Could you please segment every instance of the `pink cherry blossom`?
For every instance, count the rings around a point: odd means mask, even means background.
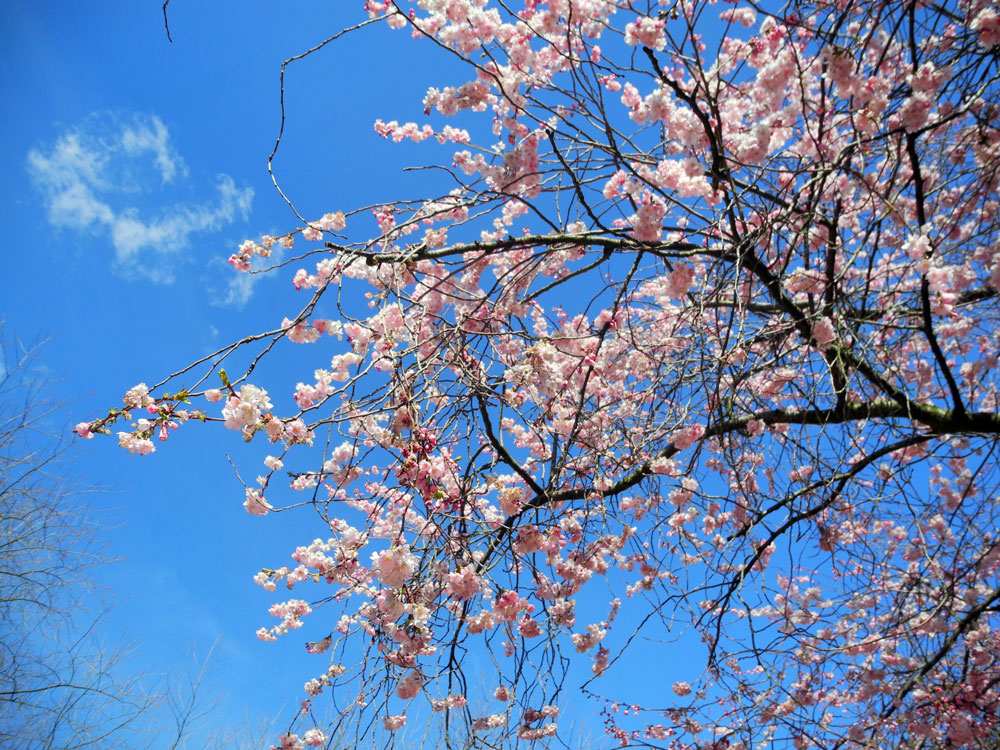
[[[127,408],[137,409],[146,407],[154,403],[152,398],[145,383],[140,383],[127,391],[124,397],[124,402]]]
[[[222,414],[227,429],[240,430],[255,426],[262,416],[262,412],[272,408],[266,391],[251,385],[243,385],[239,395],[229,397],[223,410]]]
[[[385,729],[389,731],[394,731],[406,725],[406,715],[393,715],[384,717],[383,721]]]
[[[246,499],[243,506],[250,515],[261,516],[265,515],[274,508],[263,498],[262,491],[248,488],[246,491]]]
[[[400,699],[407,700],[411,699],[421,692],[423,681],[419,673],[415,672],[411,672],[398,682],[396,689],[396,694]]]
[[[316,727],[305,732],[302,737],[302,741],[304,745],[312,747],[319,747],[325,744],[327,738],[324,732]]]
[[[142,456],[150,454],[156,451],[154,444],[147,437],[143,437],[141,432],[118,432],[118,444],[127,450],[130,454]]]
[[[705,429],[703,424],[694,424],[674,434],[672,441],[674,446],[679,450],[685,450],[699,440],[704,435]]]
[[[413,574],[417,563],[417,559],[406,545],[396,546],[378,553],[372,553],[372,561],[383,584],[392,587],[401,587]]]

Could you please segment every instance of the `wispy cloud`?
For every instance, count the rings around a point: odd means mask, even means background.
[[[142,156],[147,151],[153,153],[155,163],[159,170],[164,184],[171,181],[179,170],[182,176],[188,175],[186,165],[169,149],[169,134],[163,123],[155,116],[151,116],[145,121],[137,120],[123,128],[121,134],[121,144],[127,155],[134,158]]]
[[[231,273],[227,274],[226,282],[222,289],[212,293],[210,297],[211,304],[220,307],[232,307],[240,310],[247,305],[252,297],[256,284],[268,277],[263,272],[269,268],[281,263],[285,259],[286,250],[278,244],[272,248],[272,255],[265,259],[256,256],[251,259],[252,272],[246,273]],[[231,270],[226,263],[227,270]]]
[[[30,150],[25,163],[30,176],[45,199],[48,221],[56,227],[106,234],[113,249],[112,267],[120,274],[165,283],[173,281],[175,268],[183,258],[178,252],[189,247],[191,234],[217,231],[239,219],[248,219],[254,190],[238,187],[229,175],[218,174],[212,198],[192,204],[170,199],[165,187],[188,180],[189,171],[182,157],[172,147],[168,129],[156,115],[133,115],[126,117],[103,113],[92,115],[80,125],[65,132],[51,145]]]

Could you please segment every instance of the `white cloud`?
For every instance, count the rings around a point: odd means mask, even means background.
[[[96,222],[109,225],[114,225],[114,213],[107,204],[97,199],[90,188],[82,182],[77,182],[52,193],[49,203],[49,219],[54,225],[82,229]]]
[[[261,272],[284,261],[286,249],[276,244],[272,249],[272,254],[269,258],[263,259],[258,256],[251,258],[252,272],[229,274],[224,290],[220,293],[210,295],[211,304],[220,307],[232,307],[240,310],[250,301],[256,284],[267,277]]]
[[[218,298],[218,306],[233,307],[239,309],[243,309],[252,297],[254,287],[261,277],[255,276],[248,273],[241,273],[229,279],[226,289],[225,296]]]
[[[114,252],[112,266],[122,276],[145,278],[157,283],[171,283],[175,268],[186,258],[179,252],[189,247],[191,234],[215,232],[241,218],[244,222],[249,216],[253,194],[252,188],[238,188],[230,176],[219,174],[212,199],[191,205],[155,196],[145,199],[145,213],[135,201],[152,191],[150,174],[158,175],[158,189],[190,174],[184,161],[172,148],[168,129],[156,115],[133,115],[127,118],[104,113],[90,116],[83,124],[62,134],[50,148],[32,149],[27,156],[26,169],[45,199],[49,223],[56,227],[90,231],[109,237]],[[148,205],[161,206],[152,217]]]
[[[121,135],[121,144],[126,153],[131,157],[141,156],[144,152],[149,151],[155,155],[155,164],[159,168],[163,182],[167,183],[172,181],[176,173],[180,171],[182,176],[187,176],[186,166],[169,150],[169,134],[163,123],[155,116],[150,116],[146,122],[138,121],[123,128]]]

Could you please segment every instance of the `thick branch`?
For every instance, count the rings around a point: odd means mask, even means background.
[[[933,435],[965,434],[1000,435],[1000,414],[990,412],[964,413],[960,415],[934,406],[918,406],[921,414],[917,415],[895,401],[881,400],[862,404],[847,402],[842,409],[769,410],[715,423],[705,428],[704,439],[745,431],[750,421],[759,421],[769,426],[787,424],[822,426],[873,419],[896,419],[927,424]],[[603,497],[613,497],[633,487],[646,477],[653,475],[652,462],[661,458],[669,458],[680,452],[672,443],[602,493]],[[583,499],[597,490],[590,488],[576,488],[571,490],[537,496],[528,504],[528,508],[537,508],[547,503]]]

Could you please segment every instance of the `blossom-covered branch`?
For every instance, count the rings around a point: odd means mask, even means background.
[[[270,609],[279,622],[258,632],[265,642],[304,627],[312,654],[333,654],[307,685],[304,712],[281,746],[319,745],[347,726],[377,746],[414,716],[440,716],[443,734],[493,748],[557,736],[568,690],[579,686],[600,704],[611,743],[675,748],[992,746],[1000,732],[998,595],[1000,271],[1000,13],[981,0],[935,4],[794,2],[784,6],[570,0],[368,0],[352,32],[406,35],[464,63],[467,77],[425,92],[422,122],[376,121],[374,137],[418,142],[441,157],[441,190],[434,199],[339,207],[278,237],[247,240],[229,260],[239,273],[280,245],[307,244],[290,282],[309,299],[299,310],[149,388],[136,385],[109,415],[77,427],[82,438],[117,431],[121,446],[142,456],[186,422],[215,423],[266,449],[261,476],[238,493],[248,513],[260,516],[311,505],[321,536],[254,577],[259,585],[302,592]],[[609,678],[638,649],[669,641],[704,650],[703,670],[678,667],[657,697]],[[256,365],[294,345],[311,345],[317,368],[297,384],[259,380]],[[320,712],[320,695],[351,695]],[[492,664],[486,687],[469,678]]]

